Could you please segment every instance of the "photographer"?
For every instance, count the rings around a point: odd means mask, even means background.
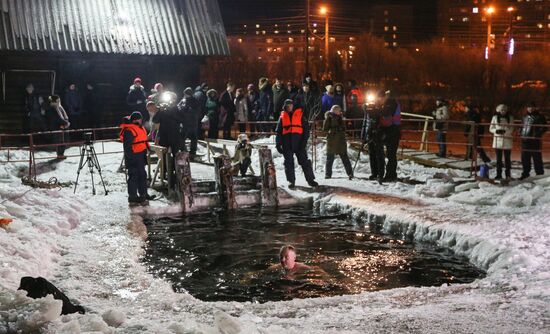
[[[383,180],[385,169],[385,160],[382,139],[382,132],[380,129],[380,121],[381,117],[380,108],[373,105],[364,104],[363,108],[365,113],[365,120],[363,132],[365,137],[363,140],[367,144],[368,150],[371,173],[368,180],[378,180],[379,184]]]
[[[148,200],[154,199],[154,197],[147,194],[147,175],[145,167],[147,158],[147,152],[149,145],[146,131],[142,124],[142,116],[140,112],[134,111],[130,116],[128,121],[120,125],[120,139],[122,140],[124,148],[124,158],[128,175],[127,185],[128,191],[128,202],[132,204],[144,204]]]
[[[521,131],[521,157],[523,172],[522,170],[521,180],[529,177],[531,169],[531,159],[533,162],[536,175],[544,175],[544,166],[542,156],[542,137],[548,129],[546,126],[547,122],[545,117],[537,110],[534,102],[530,102],[526,108],[527,114],[523,119],[523,125]]]
[[[243,177],[245,176],[248,169],[251,164],[252,146],[249,142],[248,136],[242,132],[238,137],[238,143],[235,147],[235,154],[233,158],[233,162],[235,162],[235,168],[239,168],[238,169]]]

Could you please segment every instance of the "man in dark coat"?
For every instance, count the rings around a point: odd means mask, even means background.
[[[25,96],[23,106],[23,129],[24,133],[44,131],[46,128],[45,119],[42,113],[41,107],[42,99],[35,91],[33,84],[29,83],[26,87],[25,92]]]
[[[272,88],[273,94],[273,105],[274,119],[278,119],[281,111],[282,111],[285,100],[289,99],[289,92],[285,86],[282,80],[277,78]]]
[[[186,141],[188,138],[191,142],[190,147],[190,158],[192,159],[196,156],[198,135],[199,130],[196,125],[200,121],[202,112],[200,102],[194,97],[192,87],[188,87],[183,92],[184,96],[178,104],[178,110],[181,115],[182,123],[182,149],[186,151]]]
[[[295,105],[296,108],[301,108],[303,112],[306,119],[310,121],[314,120],[321,111],[321,96],[312,91],[311,92],[310,84],[304,83],[296,98]]]
[[[309,125],[303,116],[301,109],[294,109],[292,100],[285,100],[283,107],[276,129],[276,148],[279,153],[283,154],[284,158],[285,174],[288,182],[291,189],[295,188],[295,176],[294,155],[296,155],[298,162],[302,168],[306,180],[311,187],[315,187],[319,185],[315,180],[315,176],[313,170],[311,160],[308,159],[306,148],[310,133]]]
[[[130,86],[126,99],[126,102],[128,106],[128,112],[138,111],[142,113],[144,125],[149,119],[149,114],[146,109],[147,95],[145,89],[142,85],[141,77],[135,77],[133,85]]]
[[[546,126],[547,122],[545,118],[536,108],[535,103],[530,103],[527,107],[527,114],[523,119],[523,125],[521,131],[521,158],[523,170],[520,179],[524,179],[529,177],[531,169],[531,160],[533,160],[534,167],[536,175],[544,175],[544,167],[542,157],[542,137],[548,129]]]
[[[327,142],[326,151],[327,155],[326,159],[325,176],[326,180],[332,178],[332,169],[335,155],[339,155],[341,159],[347,174],[350,180],[353,179],[353,173],[351,163],[348,156],[347,151],[346,131],[342,108],[338,105],[334,105],[331,110],[325,113],[325,119],[323,123],[323,131],[327,137]]]
[[[479,107],[471,103],[465,106],[466,114],[466,120],[474,124],[466,124],[464,130],[464,136],[467,137],[468,141],[466,157],[468,159],[473,159],[473,153],[474,141],[477,148],[477,153],[480,158],[486,163],[492,162],[490,159],[481,145],[482,145],[481,139],[485,132],[485,127],[481,125],[482,121],[480,112],[479,111]]]
[[[88,122],[87,126],[90,127],[98,128],[102,126],[102,117],[101,102],[98,95],[97,90],[92,83],[87,83],[85,92],[84,93],[83,104],[83,108],[86,113],[88,118]]]
[[[206,114],[206,104],[207,96],[206,94],[209,89],[209,88],[206,82],[204,82],[200,84],[202,85],[197,86],[195,89],[193,96],[197,101],[199,105],[200,109],[200,113],[197,124],[197,130],[198,138],[202,140],[203,138],[204,140],[204,134],[202,130],[201,120]]]
[[[127,122],[120,125],[120,136],[123,143],[125,164],[128,172],[127,189],[128,187],[128,203],[139,203],[144,204],[146,201],[155,198],[147,194],[147,176],[146,169],[147,151],[149,147],[146,130],[142,125],[142,116],[139,111],[135,111],[130,116]]]
[[[384,150],[382,140],[382,131],[380,130],[381,114],[380,108],[370,105],[364,105],[365,119],[364,127],[362,130],[363,137],[363,142],[367,144],[368,149],[371,174],[368,180],[376,180],[380,183],[382,183],[385,171],[385,163]]]
[[[320,90],[317,82],[313,80],[311,73],[306,73],[304,76],[302,83],[302,84],[307,83],[309,86],[311,91],[315,94],[320,96],[321,95],[321,91]]]
[[[400,138],[401,110],[400,106],[396,99],[391,96],[391,92],[389,90],[384,93],[384,99],[381,108],[380,129],[382,133],[382,140],[383,144],[386,148],[386,156],[388,160],[386,167],[386,172],[384,177],[384,181],[389,182],[395,182],[397,179],[397,154]]]
[[[273,117],[273,94],[271,86],[268,79],[264,77],[259,79],[259,88],[260,92],[259,95],[260,100],[259,103],[260,107],[259,112],[256,118],[257,121],[263,122],[271,120]],[[266,132],[271,131],[272,128],[268,125],[263,124],[259,126],[261,132]]]
[[[252,140],[256,131],[256,127],[255,123],[259,114],[260,108],[260,99],[259,94],[256,90],[254,84],[249,84],[247,87],[247,97],[246,95],[248,108],[248,120],[252,123],[249,123],[251,135]]]
[[[165,105],[155,113],[152,120],[154,124],[158,124],[159,130],[156,139],[156,143],[159,145],[170,149],[170,153],[174,159],[178,151],[179,153],[181,146],[181,142],[180,125],[183,121],[182,113],[180,113],[175,105]],[[168,177],[171,181],[171,185],[175,183],[175,176],[172,172]]]
[[[82,100],[75,83],[71,83],[65,93],[65,97],[64,102],[69,119],[73,129],[81,128]]]
[[[224,115],[225,119],[223,123],[223,139],[231,139],[231,129],[235,119],[236,108],[235,103],[235,86],[232,82],[228,82],[227,87],[223,94],[220,97],[220,114]]]

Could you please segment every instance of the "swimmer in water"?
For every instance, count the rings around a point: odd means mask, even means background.
[[[289,279],[294,279],[296,275],[304,274],[313,269],[309,266],[308,266],[303,263],[296,261],[296,250],[294,246],[290,245],[282,246],[279,253],[279,259],[280,263],[272,266],[270,269],[281,269],[284,273],[284,278]]]

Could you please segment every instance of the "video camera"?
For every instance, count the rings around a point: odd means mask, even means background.
[[[93,144],[93,133],[91,132],[85,132],[83,135],[84,144],[89,145]]]
[[[168,91],[165,91],[161,93],[159,97],[157,106],[160,111],[165,111],[169,109],[174,107],[176,105],[177,95],[172,92]]]

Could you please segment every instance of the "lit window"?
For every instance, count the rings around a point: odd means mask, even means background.
[[[314,28],[313,33],[317,33],[317,29],[315,29]]]
[[[384,31],[389,31],[389,27],[388,26],[384,26]]]
[[[260,25],[258,24],[256,24],[256,28],[260,28]]]
[[[394,33],[392,36],[393,39],[396,39],[397,37],[396,33],[395,35]]]
[[[392,43],[393,47],[397,47],[398,43],[396,42],[394,42]]]
[[[329,40],[331,42],[335,42],[336,40],[334,37],[330,37]]]
[[[454,20],[454,18],[450,18],[449,21],[453,22]]]
[[[519,16],[516,17],[517,21],[518,21],[522,20],[522,16],[517,15]]]
[[[247,28],[247,25],[245,24],[244,23],[243,28]]]
[[[277,30],[275,30],[274,33],[277,34],[280,32]]]
[[[265,35],[266,33],[265,29],[264,31],[263,29],[262,34]]]
[[[393,31],[397,31],[397,26],[393,26]]]
[[[290,34],[293,32],[291,30],[287,30],[287,33]]]
[[[317,23],[313,23],[313,27],[317,27]]]
[[[473,7],[472,9],[472,13],[476,14],[479,13],[479,8],[477,7]]]
[[[270,44],[273,43],[273,39],[272,38],[268,38],[267,40],[266,38],[266,43]]]
[[[357,39],[354,37],[350,37],[349,40],[351,42],[353,42]]]
[[[384,15],[388,15],[388,10],[384,10]]]
[[[282,48],[280,46],[278,49],[277,47],[277,52],[282,52]]]
[[[388,44],[390,43],[386,42],[384,43],[385,47],[388,47],[390,45]]]
[[[240,43],[244,42],[243,41],[242,38],[239,38],[238,41]]]
[[[289,47],[289,52],[294,52],[295,48],[294,50],[294,47]]]
[[[467,17],[463,17],[462,20],[464,22],[468,22],[469,20],[469,18]]]
[[[256,31],[256,35],[259,35],[260,32],[258,31]]]
[[[302,29],[301,32],[303,35],[305,33],[305,29]]]
[[[352,45],[350,45],[349,48],[350,51],[355,51],[356,49],[356,47]]]
[[[525,37],[529,39],[530,37],[531,39],[531,34],[526,34],[526,36]]]
[[[289,44],[290,43],[294,43],[294,38],[290,37],[288,39]]]
[[[542,23],[538,23],[537,26],[540,30],[541,29],[543,28],[543,24]]]
[[[273,49],[271,48],[267,48],[267,52],[272,52]]]

